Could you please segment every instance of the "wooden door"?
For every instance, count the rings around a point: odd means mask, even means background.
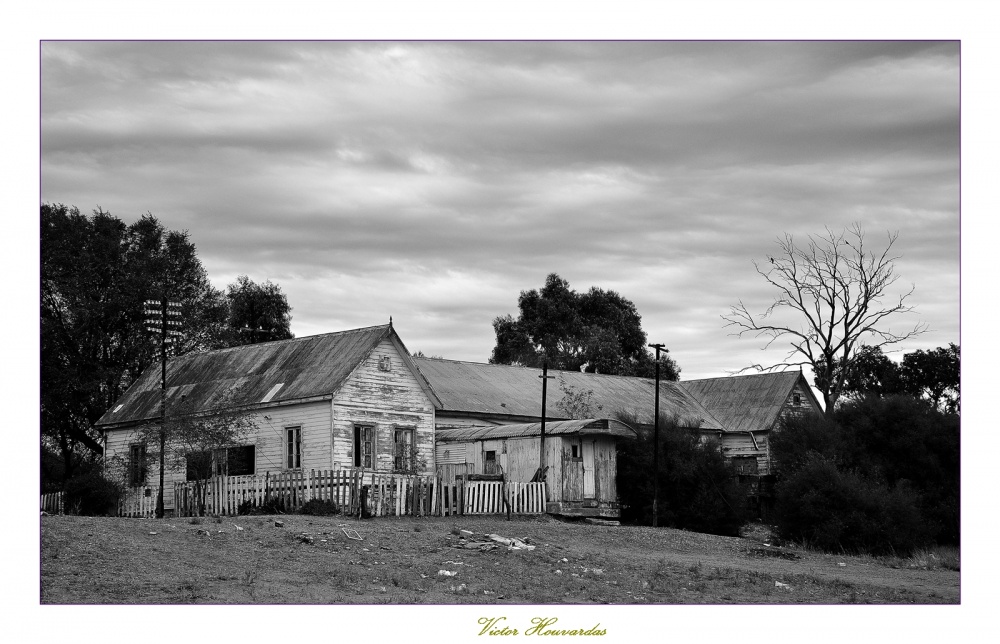
[[[584,440],[582,444],[583,468],[583,495],[585,499],[590,499],[595,498],[595,444],[593,440]]]

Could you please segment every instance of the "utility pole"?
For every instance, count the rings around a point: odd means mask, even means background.
[[[540,480],[544,481],[546,463],[545,452],[545,434],[546,412],[546,402],[547,380],[555,377],[547,375],[547,360],[543,362],[543,371],[542,375],[538,376],[542,381],[541,433],[540,436],[540,448],[539,471]]]
[[[146,300],[144,309],[146,330],[160,335],[161,380],[160,415],[159,448],[159,483],[156,510],[156,518],[164,518],[164,489],[165,449],[166,427],[166,379],[167,345],[176,337],[180,335],[179,327],[181,323],[179,319],[181,315],[180,303],[169,301],[165,295],[159,300]]]
[[[648,346],[655,349],[655,383],[654,406],[654,468],[653,491],[653,527],[657,527],[658,523],[658,499],[659,477],[659,455],[660,451],[659,428],[660,372],[660,354],[661,350],[668,353],[663,344],[649,344]]]

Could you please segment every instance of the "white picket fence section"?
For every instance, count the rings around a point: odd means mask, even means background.
[[[352,468],[337,470],[289,471],[242,476],[217,476],[206,480],[175,483],[173,488],[174,516],[234,515],[253,507],[272,505],[282,512],[296,512],[312,499],[333,502],[343,514],[357,516],[444,516],[468,514],[490,514],[510,512],[517,514],[542,514],[546,509],[545,483],[513,483],[493,481],[468,481],[463,479],[447,482],[441,475],[404,475]],[[120,516],[155,516],[156,488],[143,487],[129,489],[120,503]]]
[[[464,514],[489,514],[506,512],[509,504],[511,513],[522,514],[537,514],[544,513],[546,504],[545,483],[531,483],[480,481],[470,481],[465,483],[465,491]]]
[[[40,498],[40,510],[49,514],[65,514],[65,491],[42,494]]]
[[[126,489],[119,502],[119,516],[138,518],[151,518],[155,517],[158,492],[159,488],[150,486],[140,486]]]

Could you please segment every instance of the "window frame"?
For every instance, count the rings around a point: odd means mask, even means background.
[[[416,428],[412,426],[395,426],[393,429],[393,471],[404,473],[411,473],[416,471]],[[400,454],[400,436],[406,436],[408,437],[402,444],[406,445],[408,453],[404,454]]]
[[[291,470],[301,469],[302,445],[302,425],[285,426],[283,463],[286,469]]]
[[[129,443],[128,471],[129,487],[136,487],[146,486],[148,478],[148,469],[146,461],[146,446],[145,442]]]
[[[375,426],[370,424],[355,423],[352,442],[352,462],[354,467],[373,469],[376,461],[376,435]],[[366,456],[368,464],[366,465]],[[368,448],[366,453],[365,447]]]

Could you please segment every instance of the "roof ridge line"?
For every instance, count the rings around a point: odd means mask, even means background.
[[[323,337],[327,336],[340,335],[380,328],[390,328],[390,324],[375,325],[353,329],[316,334],[249,344],[244,344],[218,348],[200,352],[191,352],[176,356],[170,357],[173,360],[196,356],[204,356],[209,354],[213,354],[259,346],[271,345],[279,343],[290,343]]]

